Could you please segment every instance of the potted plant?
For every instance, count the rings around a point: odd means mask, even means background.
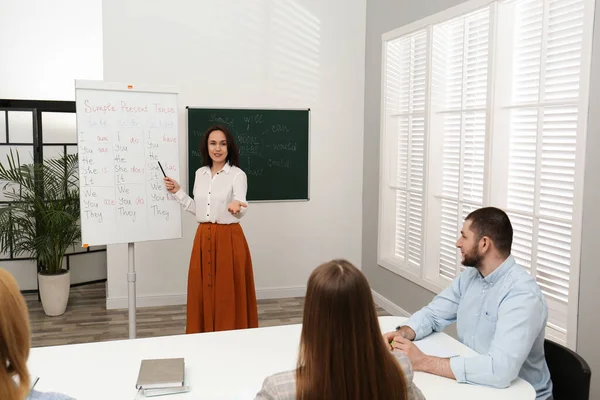
[[[80,213],[77,155],[68,154],[61,157],[50,159],[38,164],[21,164],[18,152],[13,153],[12,149],[5,164],[0,162],[0,186],[8,202],[0,205],[0,251],[7,253],[11,251],[15,256],[24,255],[34,257],[38,263],[38,278],[40,295],[45,313],[51,317],[65,313],[70,289],[70,272],[62,267],[66,249],[79,243],[81,239],[81,233],[79,221]]]

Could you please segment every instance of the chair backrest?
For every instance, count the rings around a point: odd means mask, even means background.
[[[554,400],[589,400],[591,371],[586,361],[576,353],[569,349],[555,342],[546,339],[544,343],[545,356],[550,373],[553,385],[553,394]]]

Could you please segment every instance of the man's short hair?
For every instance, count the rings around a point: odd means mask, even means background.
[[[483,207],[472,212],[466,217],[465,221],[471,221],[470,229],[475,233],[477,242],[486,235],[491,239],[498,251],[506,255],[510,255],[513,237],[513,229],[509,218],[505,212],[495,207]]]

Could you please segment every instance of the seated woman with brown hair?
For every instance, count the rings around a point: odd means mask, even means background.
[[[413,371],[408,359],[402,352],[392,352],[383,340],[370,287],[363,273],[346,260],[334,260],[316,268],[309,278],[305,302],[299,356],[296,370],[279,373],[266,378],[255,400],[295,399],[308,400],[338,399],[343,400],[421,400],[425,398],[413,382]]]
[[[43,393],[35,391],[30,391],[30,378],[27,368],[27,364],[30,348],[30,331],[27,306],[15,280],[6,270],[0,268],[0,400],[67,400],[71,397],[56,393]]]

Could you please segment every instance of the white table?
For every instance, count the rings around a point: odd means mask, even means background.
[[[153,399],[252,399],[260,388],[265,377],[274,373],[295,368],[301,329],[301,324],[274,327],[189,335],[184,335],[36,348],[32,349],[28,365],[31,373],[40,377],[36,390],[61,392],[81,400],[133,400],[136,395],[135,385],[141,360],[145,358],[159,358],[184,357],[186,364],[186,379],[192,387],[192,392]],[[418,372],[415,376],[415,382],[428,400],[445,399],[477,400],[524,399],[535,400],[535,392],[532,386],[519,378],[508,389],[496,389],[480,386],[460,384],[453,380]],[[442,332],[430,336],[439,345],[451,349],[462,355],[474,355],[474,351]],[[392,330],[406,318],[400,317],[379,317],[383,332]]]

